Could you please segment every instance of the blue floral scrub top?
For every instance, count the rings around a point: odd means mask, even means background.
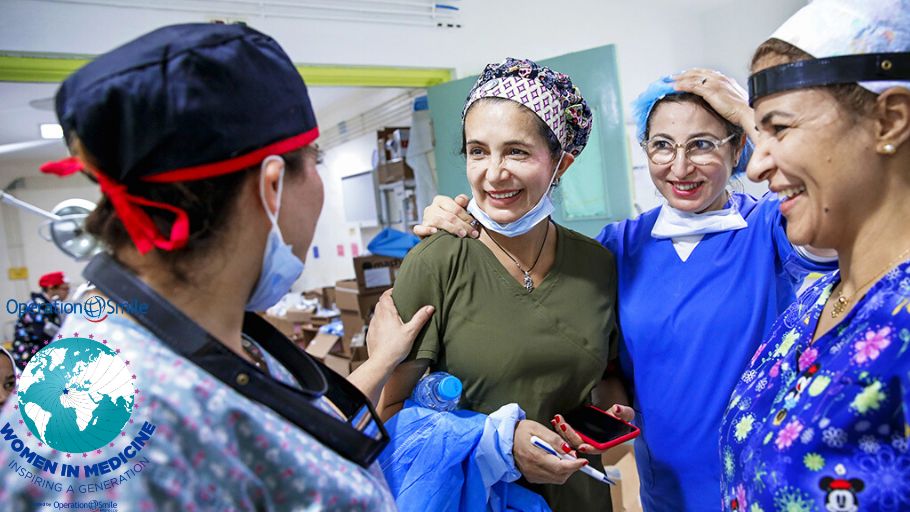
[[[166,347],[152,333],[123,316],[111,316],[97,324],[71,314],[61,329],[62,335],[103,340],[123,358],[133,372],[137,392],[131,417],[121,436],[104,449],[84,454],[61,453],[41,444],[24,424],[14,396],[8,401],[0,416],[0,426],[5,432],[0,437],[0,502],[3,510],[54,510],[56,503],[116,502],[118,511],[176,511],[303,510],[378,511],[395,510],[395,504],[377,464],[367,470],[343,458],[260,403],[254,403]],[[52,462],[80,466],[99,463],[110,458],[135,436],[146,421],[157,428],[137,457],[119,469],[100,476],[67,478],[37,470],[12,449],[12,434],[25,441],[26,446]],[[273,377],[293,386],[295,382],[287,370],[266,353],[262,354]],[[21,471],[9,467],[14,462]]]
[[[758,512],[787,511],[821,511],[844,512],[861,510],[910,511],[910,339],[910,262],[905,262],[885,275],[834,328],[811,344],[812,337],[824,305],[838,281],[837,274],[826,276],[809,289],[776,321],[766,342],[761,345],[735,389],[722,423],[720,448],[723,461],[722,490],[723,510]]]

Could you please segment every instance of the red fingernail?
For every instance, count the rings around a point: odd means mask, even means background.
[[[562,424],[564,425],[560,425],[560,427],[563,432],[567,431],[567,429],[566,425]]]
[[[585,452],[586,450],[587,449],[583,447],[579,447],[578,450],[578,451]]]
[[[567,453],[571,452],[571,448],[567,443],[563,443],[562,446],[562,450],[566,453]]]
[[[551,425],[555,426],[554,427],[554,428],[556,427],[556,423],[555,420],[551,420]]]
[[[556,423],[560,423],[560,418],[558,415],[554,417],[554,419]]]
[[[583,465],[583,466],[587,466],[589,463],[589,461],[588,460],[584,460]]]

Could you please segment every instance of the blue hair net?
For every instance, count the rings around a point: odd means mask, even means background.
[[[635,99],[632,105],[637,137],[640,142],[645,140],[648,119],[655,104],[666,96],[685,93],[675,89],[673,77],[665,76],[653,82]],[[738,163],[732,171],[733,176],[745,171],[754,148],[752,141],[747,137],[739,159]]]

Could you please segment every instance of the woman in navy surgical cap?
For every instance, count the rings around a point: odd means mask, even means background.
[[[767,181],[771,190],[785,197],[779,208],[787,220],[787,234],[792,243],[837,249],[840,271],[820,279],[780,316],[745,370],[725,412],[721,432],[723,510],[771,510],[886,511],[910,510],[910,306],[910,137],[910,3],[906,1],[816,0],[795,14],[758,48],[753,58],[750,97],[760,134],[748,172],[750,179]]]
[[[75,496],[32,485],[11,470],[1,473],[0,500],[10,509],[27,509],[42,501],[115,501],[123,510],[393,510],[394,502],[374,461],[388,438],[372,406],[391,371],[408,353],[414,336],[433,311],[423,307],[408,324],[401,322],[388,293],[380,302],[368,336],[371,359],[345,380],[308,356],[256,314],[277,302],[300,275],[323,202],[323,186],[316,169],[318,128],[303,80],[281,47],[269,37],[243,25],[191,24],[160,28],[99,57],[66,79],[56,97],[57,113],[74,157],[45,165],[42,170],[60,175],[83,171],[100,185],[104,197],[87,221],[87,229],[109,247],[89,263],[83,275],[113,301],[148,304],[148,310],[110,316],[97,324],[72,315],[62,327],[61,334],[103,340],[129,365],[138,393],[122,439],[132,439],[145,421],[158,427],[141,454],[150,461],[142,471],[106,491]],[[5,407],[0,424],[11,423],[19,439],[31,439],[30,449],[54,462],[98,463],[115,456],[126,444],[119,436],[90,454],[66,454],[39,443],[21,423],[19,408]],[[16,456],[5,447],[0,452],[4,467]]]

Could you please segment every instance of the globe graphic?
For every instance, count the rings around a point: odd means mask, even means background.
[[[133,408],[135,391],[132,381],[132,373],[122,359],[112,350],[103,344],[87,338],[65,338],[49,344],[35,354],[20,377],[18,393],[19,407],[25,423],[33,435],[51,447],[62,452],[83,453],[98,449],[111,441],[119,434],[130,417]]]
[[[100,297],[96,295],[84,301],[83,306],[84,315],[90,319],[99,319],[104,315],[106,307],[106,302]]]

